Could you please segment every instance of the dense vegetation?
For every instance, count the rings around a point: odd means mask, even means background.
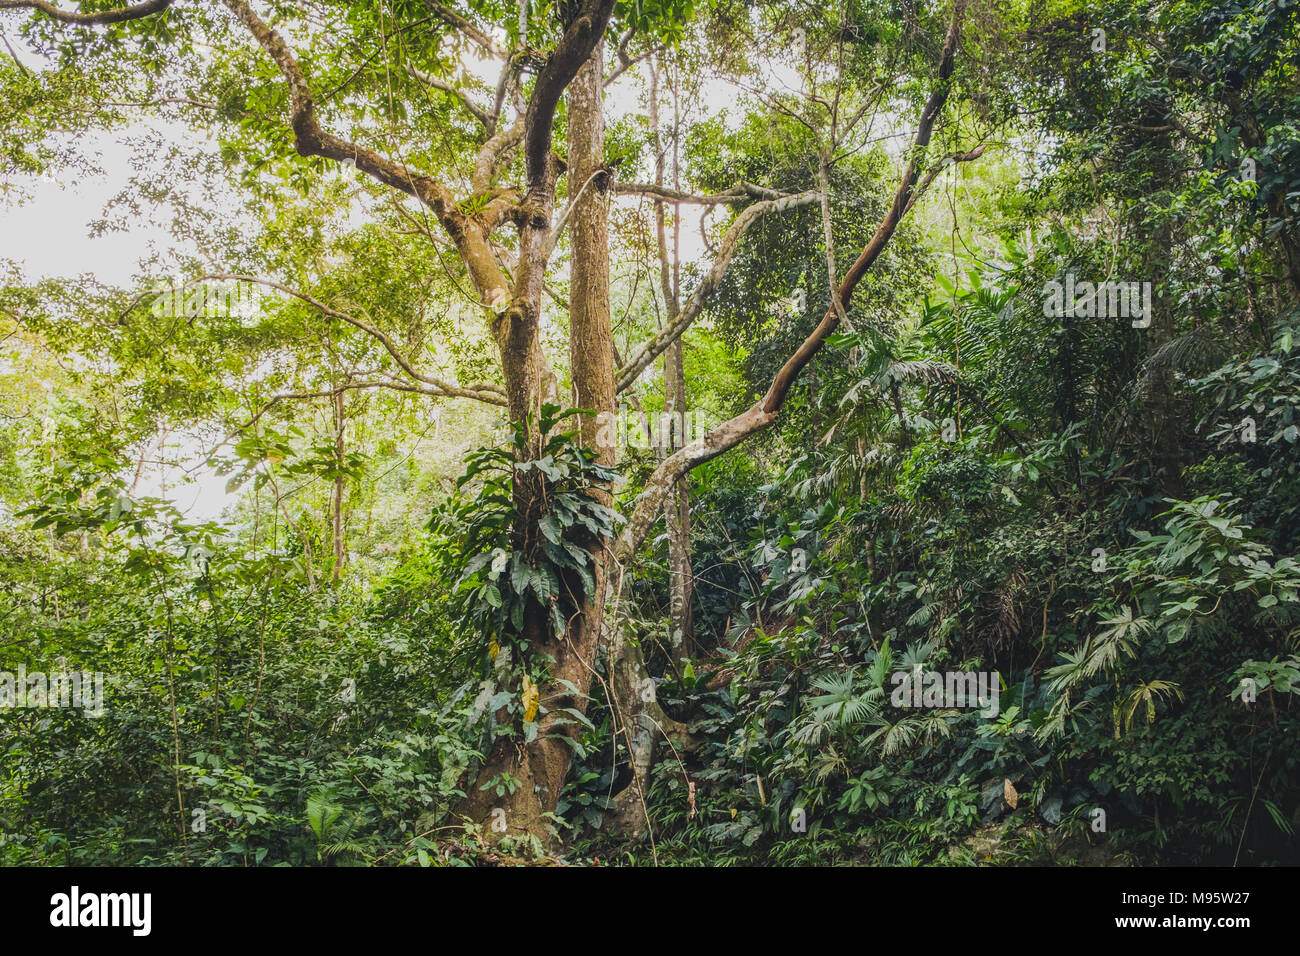
[[[69,182],[133,158],[97,227],[106,237],[146,222],[155,241],[130,282],[72,260],[48,276],[10,260],[0,302],[0,674],[102,673],[103,707],[55,706],[0,686],[0,859],[4,864],[385,865],[560,859],[642,864],[1300,863],[1300,229],[1300,6],[1287,0],[690,2],[355,2],[87,3],[0,2],[0,168],[14,209],[46,178]],[[980,701],[897,692],[922,672],[991,674]]]

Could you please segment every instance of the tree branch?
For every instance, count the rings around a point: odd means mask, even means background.
[[[274,62],[288,83],[290,92],[290,119],[295,138],[295,148],[302,156],[321,156],[351,165],[384,183],[408,193],[428,205],[441,217],[454,205],[454,199],[448,190],[431,178],[418,173],[371,150],[343,140],[322,130],[315,117],[315,107],[310,88],[293,54],[281,36],[263,21],[245,0],[222,0],[248,30]]]
[[[385,333],[364,321],[334,308],[309,294],[270,280],[248,275],[210,274],[201,278],[222,281],[247,281],[275,289],[309,304],[328,316],[336,318],[365,332],[379,342],[407,375],[419,382],[431,387],[433,391],[420,389],[426,393],[445,396],[470,398],[494,405],[505,405],[504,391],[501,386],[490,383],[478,383],[465,387],[455,385],[417,371],[409,360]]]
[[[406,70],[418,81],[431,88],[448,94],[455,98],[482,126],[490,132],[493,126],[491,118],[485,110],[473,102],[466,91],[418,69],[408,65]]]
[[[485,51],[494,56],[505,57],[508,51],[485,32],[467,19],[454,11],[440,4],[431,4],[430,7],[433,14],[471,39]]]
[[[603,88],[608,88],[626,71],[638,63],[664,50],[665,45],[658,45],[647,50],[632,58],[627,57],[624,50],[626,39],[618,45],[620,65],[602,81]]]
[[[521,115],[513,124],[507,127],[498,127],[481,148],[477,157],[471,180],[474,189],[481,192],[489,189],[494,174],[502,158],[515,145],[523,138],[525,118]]]
[[[930,169],[917,185],[909,199],[906,211],[910,210],[915,203],[925,192],[934,180],[943,170],[956,163],[972,161],[982,156],[986,150],[986,146],[982,145],[968,151],[952,153],[941,162]]]
[[[608,176],[608,170],[601,168],[591,174],[579,189],[577,194],[568,202],[555,221],[550,234],[546,253],[548,258],[561,237],[573,210],[594,181],[603,176]]]
[[[547,178],[554,116],[560,99],[569,84],[586,61],[603,35],[613,11],[615,0],[584,0],[577,14],[567,26],[563,35],[538,75],[526,114],[524,137],[527,187],[530,193],[544,184]]]
[[[753,223],[766,213],[779,212],[813,203],[820,197],[817,190],[809,190],[804,192],[756,203],[743,210],[730,227],[722,240],[718,255],[709,271],[678,314],[661,331],[640,347],[618,373],[616,389],[621,393],[634,383],[643,370],[692,324],[702,309],[708,296],[717,288],[730,264],[740,240]]]
[[[853,290],[887,245],[909,207],[918,175],[918,169],[930,141],[934,125],[947,99],[961,23],[967,0],[955,0],[951,23],[945,40],[936,84],[923,108],[913,141],[911,154],[889,211],[877,230],[848,271],[839,288],[839,297],[845,310],[849,308]],[[839,323],[834,307],[828,310],[819,324],[778,372],[760,405],[765,412],[774,413],[780,409],[793,382]]]
[[[107,11],[85,13],[61,10],[45,0],[0,0],[0,10],[21,9],[26,8],[38,11],[60,22],[83,25],[107,25],[139,19],[161,12],[172,5],[173,0],[147,0],[136,5]]]
[[[653,472],[611,551],[619,562],[629,560],[645,538],[661,510],[663,500],[676,479],[698,465],[720,455],[775,421],[791,386],[840,321],[833,305],[810,335],[779,370],[765,396],[750,408],[713,429],[667,458]],[[955,0],[950,25],[945,39],[936,84],[923,108],[913,141],[913,148],[890,210],[839,285],[839,298],[847,310],[853,290],[886,246],[910,205],[920,165],[939,114],[946,102],[966,0]]]
[[[310,392],[293,392],[274,395],[244,424],[236,429],[236,434],[243,432],[259,421],[272,407],[283,401],[304,400],[333,397],[350,390],[377,388],[383,388],[438,397],[446,397],[439,391],[413,384],[393,381],[362,381],[345,383],[329,390]]]
[[[615,194],[640,196],[675,203],[706,205],[718,205],[745,201],[751,199],[778,199],[792,194],[783,193],[747,182],[743,182],[720,193],[705,195],[698,195],[687,193],[656,184],[630,183],[617,182],[613,187]]]
[[[487,303],[505,297],[505,281],[490,254],[486,241],[488,226],[457,210],[453,194],[433,178],[418,173],[373,151],[324,132],[317,122],[310,88],[294,56],[281,36],[264,23],[245,0],[222,0],[271,58],[287,81],[290,89],[290,115],[297,153],[304,156],[321,156],[351,165],[381,182],[407,193],[424,203],[436,214],[462,256],[476,289]]]

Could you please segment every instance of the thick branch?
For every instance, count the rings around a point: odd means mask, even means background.
[[[432,208],[441,218],[452,206],[454,201],[449,191],[434,180],[359,145],[350,143],[323,131],[316,120],[314,104],[309,86],[293,54],[281,36],[262,21],[245,0],[222,0],[270,56],[288,83],[290,92],[290,118],[295,137],[295,148],[302,156],[321,156],[351,165],[384,183],[408,193]]]
[[[524,138],[528,189],[530,193],[545,183],[548,177],[553,122],[558,103],[566,88],[589,57],[604,33],[615,5],[614,0],[585,0],[538,75],[527,109]]]
[[[316,121],[310,88],[294,56],[281,36],[264,23],[245,0],[222,0],[245,26],[271,58],[288,82],[290,93],[290,111],[296,149],[302,156],[321,156],[351,165],[381,182],[407,193],[420,200],[436,214],[464,260],[476,289],[486,302],[492,302],[505,296],[505,280],[492,258],[485,238],[490,227],[458,211],[450,191],[432,178],[418,173],[373,151],[324,132]]]
[[[538,75],[525,114],[523,140],[526,194],[514,218],[519,230],[519,246],[512,298],[506,311],[493,324],[493,332],[502,354],[512,419],[524,420],[541,394],[548,373],[542,368],[538,333],[547,258],[551,250],[550,229],[556,183],[563,164],[551,151],[553,124],[560,97],[596,49],[610,20],[615,0],[584,0]]]
[[[620,195],[636,195],[675,203],[709,205],[718,205],[746,201],[750,199],[776,199],[788,195],[777,191],[746,182],[719,193],[704,195],[696,195],[669,188],[659,184],[627,183],[615,183],[614,192]]]
[[[514,123],[507,127],[498,127],[485,143],[479,152],[471,179],[472,186],[477,191],[485,191],[490,188],[493,176],[502,159],[512,147],[522,139],[525,125],[522,114]]]
[[[718,456],[774,422],[777,414],[765,412],[759,403],[744,412],[712,429],[702,437],[680,449],[663,461],[648,480],[624,528],[612,548],[613,557],[621,563],[631,558],[662,511],[663,501],[679,477],[701,464]]]
[[[45,0],[0,0],[0,10],[29,8],[38,11],[60,22],[83,25],[107,25],[139,19],[161,12],[172,5],[173,0],[147,0],[136,5],[107,11],[85,13],[61,10]]]

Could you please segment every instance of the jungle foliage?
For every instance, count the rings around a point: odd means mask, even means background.
[[[570,344],[570,232],[545,278],[539,341],[550,394],[513,422],[495,331],[508,306],[485,299],[435,219],[478,223],[518,196],[528,148],[506,144],[487,184],[476,179],[475,155],[535,90],[588,4],[470,0],[450,7],[374,0],[261,5],[292,41],[329,128],[466,190],[437,214],[333,159],[296,148],[286,78],[224,7],[188,4],[109,26],[66,24],[32,9],[0,9],[0,171],[15,207],[40,176],[86,176],[106,162],[82,141],[126,131],[142,157],[97,226],[107,234],[144,219],[165,232],[146,273],[255,283],[255,307],[158,309],[158,288],[96,275],[92,262],[40,276],[9,260],[0,301],[0,673],[104,673],[102,714],[46,706],[0,707],[0,864],[459,865],[491,859],[713,864],[1300,864],[1300,15],[1289,0],[969,2],[942,122],[920,168],[932,175],[769,428],[688,471],[691,654],[674,631],[674,527],[662,515],[625,564],[605,557],[665,460],[638,424],[668,408],[669,361],[657,356],[620,396],[617,461],[584,440]],[[608,209],[613,341],[620,364],[674,320],[723,251],[733,256],[680,340],[688,405],[714,423],[745,414],[839,300],[832,288],[889,214],[916,120],[931,94],[953,5],[865,0],[802,4],[637,0],[607,10],[604,180],[590,179]],[[457,813],[471,796],[507,797],[521,784],[507,771],[481,778],[499,752],[539,739],[562,740],[573,760],[544,832],[507,833]],[[616,628],[645,662],[644,693],[683,729],[659,728],[648,776],[630,766],[636,728],[617,692]],[[1047,289],[1070,282],[1150,284],[1147,319],[1045,308]],[[996,713],[955,700],[898,702],[898,676],[924,672],[991,674]],[[547,677],[583,619],[602,628],[588,688]],[[763,213],[727,241],[748,208],[813,190],[827,197]],[[568,161],[570,101],[560,103],[553,152]],[[503,232],[490,254],[522,261],[527,239]],[[509,64],[496,87],[476,64],[497,54]],[[665,228],[654,219],[665,190],[723,200],[664,202]],[[880,126],[850,131],[849,116],[874,104]]]

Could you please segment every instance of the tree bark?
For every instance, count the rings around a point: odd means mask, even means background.
[[[345,420],[344,409],[344,393],[340,390],[334,392],[333,405],[335,432],[334,447],[337,471],[333,481],[332,498],[332,526],[333,564],[331,578],[336,582],[340,580],[345,557],[343,518],[344,480],[342,469],[345,450],[344,437]]]
[[[691,607],[693,583],[690,550],[689,479],[684,474],[677,481],[665,501],[665,520],[668,536],[670,599],[670,654],[693,657],[695,652]],[[661,285],[669,327],[675,325],[680,313],[680,207],[674,206],[672,251],[668,247],[664,201],[655,199],[655,212]],[[664,353],[665,412],[671,422],[667,430],[670,440],[665,455],[686,444],[685,429],[687,402],[682,343],[679,337],[674,339]],[[656,158],[655,186],[664,187],[666,151],[661,142],[658,103],[658,67],[651,57],[649,110],[652,143]],[[679,137],[680,114],[677,84],[673,82],[673,190],[680,192]]]
[[[695,647],[692,609],[693,583],[690,542],[690,489],[687,474],[678,478],[665,501],[665,518],[668,535],[670,590],[670,645],[673,654],[680,657],[695,657]],[[687,406],[683,364],[682,347],[679,339],[665,353],[665,381],[666,413],[673,418],[673,448],[683,447]]]
[[[619,613],[631,589],[631,576],[619,573],[612,583],[610,601],[613,612],[605,616],[604,638],[610,661],[610,686],[615,722],[620,742],[627,748],[629,765],[633,775],[631,784],[615,797],[615,806],[608,816],[607,828],[635,838],[644,834],[649,826],[647,794],[650,774],[659,743],[666,740],[678,751],[692,752],[695,745],[686,725],[668,716],[658,703],[654,680],[646,668],[641,647],[628,632]]]
[[[592,554],[595,587],[563,634],[551,636],[542,607],[525,621],[526,636],[540,659],[553,658],[548,679],[539,690],[544,713],[539,717],[537,739],[526,745],[512,737],[498,738],[461,812],[476,822],[490,824],[483,834],[490,839],[525,833],[548,839],[548,814],[554,812],[567,774],[579,725],[559,714],[561,707],[585,711],[594,676],[609,562],[607,543],[593,536],[583,542]],[[570,311],[570,368],[577,406],[592,413],[581,416],[580,431],[584,445],[594,450],[601,463],[614,464],[614,442],[601,430],[602,412],[612,415],[614,407],[614,349],[609,306],[609,274],[606,194],[608,183],[603,167],[604,127],[602,102],[603,55],[599,42],[567,88],[569,115],[569,193],[576,201],[569,217],[572,252]],[[524,396],[520,410],[526,413],[541,389],[540,352],[537,347],[537,323],[524,308],[513,318],[512,354],[503,346],[503,361],[515,367],[506,374],[512,414],[520,421],[516,396]],[[517,481],[515,549],[524,550],[537,545],[536,527],[542,502],[537,490]],[[529,276],[520,268],[520,283],[529,282],[528,295],[516,298],[540,305],[542,264]],[[491,784],[506,772],[520,783],[515,791],[498,796]],[[549,229],[532,235],[533,249],[549,248]],[[594,493],[606,506],[613,503],[607,488]]]

